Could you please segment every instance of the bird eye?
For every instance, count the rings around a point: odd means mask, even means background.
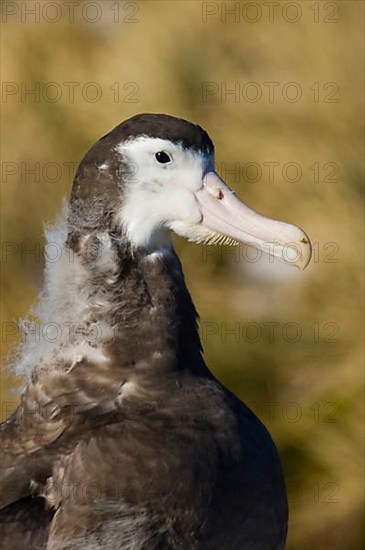
[[[171,157],[164,151],[160,151],[155,154],[155,157],[158,162],[164,164],[171,162]]]

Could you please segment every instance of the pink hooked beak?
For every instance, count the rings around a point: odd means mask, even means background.
[[[311,244],[307,235],[299,228],[293,225],[275,220],[262,216],[244,204],[219,176],[216,172],[208,172],[203,179],[203,185],[196,194],[202,216],[201,225],[206,228],[246,244],[252,245],[285,262],[303,269],[308,265],[311,257]]]

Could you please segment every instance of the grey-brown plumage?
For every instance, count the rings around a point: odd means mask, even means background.
[[[200,128],[185,121],[164,115],[140,115],[121,125],[95,145],[86,156],[75,177],[63,250],[66,258],[54,271],[63,269],[57,283],[48,284],[42,300],[53,307],[53,320],[76,322],[71,312],[83,311],[79,323],[67,339],[39,354],[16,412],[1,425],[2,487],[0,522],[4,549],[45,549],[202,550],[278,550],[284,548],[287,525],[287,506],[285,486],[278,454],[268,432],[251,411],[215,379],[204,363],[197,327],[197,314],[185,284],[180,263],[172,247],[160,254],[132,245],[117,220],[118,208],[124,199],[123,175],[129,171],[115,151],[117,144],[138,135],[158,137],[181,143],[184,148],[212,152],[213,146],[208,135]],[[100,164],[106,162],[107,169],[100,170]]]

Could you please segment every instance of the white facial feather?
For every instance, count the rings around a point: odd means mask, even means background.
[[[153,249],[167,245],[171,229],[186,236],[190,229],[200,223],[202,216],[194,195],[202,186],[202,179],[205,171],[213,166],[214,162],[212,158],[196,151],[185,149],[180,145],[158,138],[141,137],[122,143],[115,149],[121,154],[123,162],[129,164],[131,169],[129,177],[124,177],[125,193],[123,204],[120,214],[120,222],[127,234],[129,241],[135,245]],[[163,165],[157,161],[155,155],[161,151],[167,152],[172,161]]]

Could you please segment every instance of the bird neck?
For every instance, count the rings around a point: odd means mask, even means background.
[[[185,371],[204,376],[210,376],[201,355],[202,350],[198,330],[197,313],[185,283],[180,262],[171,244],[166,248],[152,252],[134,248],[118,231],[112,232],[105,227],[100,230],[94,230],[89,227],[79,230],[69,222],[67,204],[55,225],[46,229],[47,244],[57,248],[57,258],[51,260],[46,254],[45,278],[44,287],[37,305],[33,309],[35,320],[25,320],[22,341],[17,358],[16,373],[30,377],[36,369],[53,369],[57,365],[69,368],[81,361],[95,365],[111,359],[121,372],[122,378],[127,370],[144,369],[153,377],[156,371],[169,372]]]
[[[88,235],[67,244],[72,250],[83,274],[78,284],[84,279],[82,291],[88,296],[82,316],[83,322],[89,332],[100,336],[93,348],[118,362],[121,369],[131,370],[137,366],[146,368],[151,374],[155,370],[175,372],[184,370],[200,374],[206,373],[206,369],[201,354],[202,350],[198,330],[198,316],[184,280],[181,264],[171,244],[164,248],[152,252],[132,247],[127,241],[112,233],[100,235]]]

